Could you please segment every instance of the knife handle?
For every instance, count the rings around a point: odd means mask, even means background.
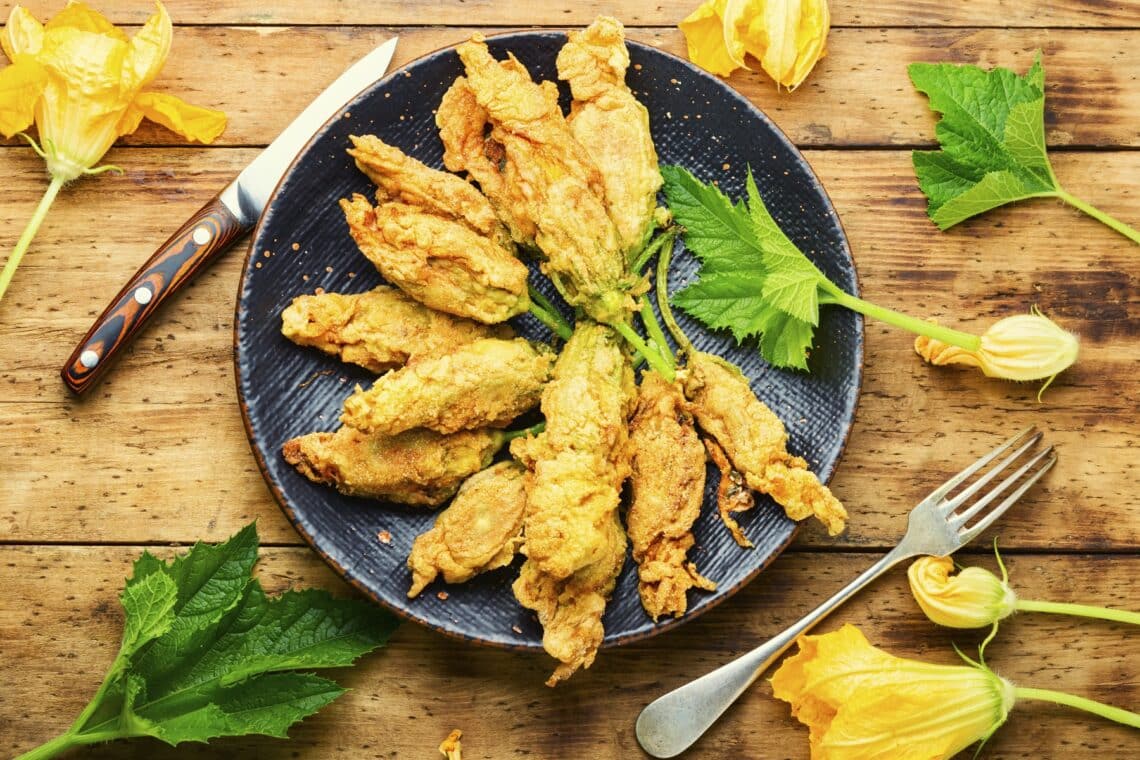
[[[62,380],[73,393],[81,395],[97,383],[117,355],[130,341],[162,303],[188,283],[218,255],[225,250],[248,229],[221,200],[220,196],[215,196],[174,233],[132,277],[93,325],[77,346],[61,371]]]

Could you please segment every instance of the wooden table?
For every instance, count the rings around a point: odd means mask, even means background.
[[[627,758],[640,756],[632,725],[643,704],[770,637],[831,593],[889,548],[904,529],[905,513],[926,491],[1018,427],[1038,423],[1060,450],[1059,466],[963,561],[995,567],[990,546],[998,535],[1015,585],[1026,597],[1140,608],[1140,500],[1134,496],[1139,469],[1140,248],[1060,203],[1043,201],[1002,209],[942,234],[928,221],[910,163],[911,148],[932,146],[934,118],[905,75],[908,62],[945,60],[1026,69],[1039,48],[1047,71],[1047,133],[1058,176],[1067,189],[1134,225],[1140,222],[1140,5],[1133,0],[974,3],[835,0],[828,56],[797,93],[781,95],[762,74],[741,73],[728,80],[769,114],[804,152],[828,190],[845,225],[868,299],[975,331],[1035,304],[1083,337],[1081,360],[1037,402],[1036,387],[988,380],[976,372],[926,366],[912,353],[911,336],[876,323],[867,324],[865,382],[853,432],[832,486],[853,514],[847,534],[832,540],[811,524],[771,569],[722,606],[665,636],[603,652],[594,666],[553,691],[541,685],[552,664],[547,657],[475,647],[405,623],[386,649],[339,676],[353,691],[292,731],[292,741],[253,738],[171,750],[149,740],[90,749],[88,757],[431,758],[450,729],[462,728],[465,758]],[[259,575],[270,589],[312,584],[352,593],[301,541],[273,502],[250,453],[235,400],[231,320],[242,248],[215,265],[146,329],[103,385],[81,402],[67,394],[57,375],[60,365],[108,299],[169,232],[230,179],[349,62],[398,33],[395,67],[482,30],[585,25],[602,10],[623,18],[632,38],[684,54],[678,23],[697,0],[664,0],[661,4],[474,1],[450,7],[425,1],[353,3],[168,0],[177,27],[171,57],[156,86],[229,113],[230,127],[214,147],[189,146],[154,124],[123,140],[106,158],[126,172],[78,182],[62,192],[0,308],[0,752],[16,754],[61,732],[91,695],[118,646],[122,617],[116,594],[143,546],[166,556],[196,539],[219,541],[256,517],[265,546]],[[990,665],[1018,683],[1065,690],[1131,709],[1140,709],[1140,634],[1121,625],[1024,615],[1007,623],[987,654]],[[1026,702],[982,751],[982,758],[1125,758],[1140,754],[1140,734],[1066,709]],[[916,609],[900,570],[883,579],[824,624],[858,623],[872,641],[900,655],[953,663],[952,640],[971,648],[978,637],[934,627]],[[695,747],[689,758],[807,758],[807,733],[761,682]],[[15,139],[0,147],[0,247],[10,248],[46,185],[40,159]],[[99,3],[117,24],[139,25],[152,10],[146,1]],[[41,20],[59,8],[57,0],[26,3]]]

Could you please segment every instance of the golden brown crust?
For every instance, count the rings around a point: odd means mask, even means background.
[[[634,559],[639,565],[639,591],[644,609],[655,621],[662,615],[682,616],[687,608],[686,593],[692,586],[712,591],[716,585],[700,575],[685,554],[695,541],[690,529],[699,515],[703,501],[705,481],[705,452],[697,435],[679,386],[668,382],[651,370],[643,375],[635,411],[630,424],[630,442],[632,451],[631,502],[625,519]]]
[[[522,543],[523,516],[525,509],[524,469],[514,461],[505,461],[473,475],[464,482],[450,505],[437,518],[432,528],[415,539],[407,563],[414,578],[407,597],[415,597],[440,574],[447,583],[463,583],[477,574],[509,565]]]
[[[359,387],[344,403],[343,423],[366,432],[392,435],[421,426],[442,433],[485,427],[503,427],[520,415],[538,405],[544,387],[551,377],[555,355],[547,346],[520,338],[509,340],[486,338],[467,344],[444,356],[416,360],[405,367],[380,377],[366,391]]]
[[[546,420],[546,430],[539,436],[514,443],[512,449],[531,469],[527,480],[528,502],[526,522],[526,555],[546,574],[561,579],[598,560],[605,549],[605,528],[611,513],[618,509],[622,485],[630,471],[627,421],[634,393],[632,370],[619,338],[610,328],[581,320],[555,364],[554,377],[543,392],[541,407]]]
[[[351,201],[342,199],[340,203],[353,238],[364,255],[373,263],[384,278],[421,303],[438,310],[490,324],[501,322],[528,309],[527,267],[498,243],[453,220],[433,215],[407,203],[391,202],[374,207],[362,195],[356,194]]]
[[[565,579],[558,579],[544,572],[530,558],[524,563],[519,576],[512,587],[516,597],[523,606],[535,611],[544,630],[543,649],[560,662],[546,683],[549,687],[567,679],[577,670],[591,665],[604,638],[603,613],[625,560],[626,538],[615,510],[603,524],[601,550],[595,562],[580,569]]]
[[[754,395],[747,381],[736,368],[716,356],[695,352],[689,356],[685,384],[685,392],[698,423],[724,450],[736,470],[743,474],[749,487],[770,496],[783,507],[790,518],[798,520],[814,515],[825,525],[832,536],[844,530],[847,514],[841,503],[808,469],[805,461],[786,452],[787,434],[783,424],[771,410]]]
[[[515,332],[507,325],[487,325],[428,308],[394,287],[380,286],[364,293],[350,294],[326,293],[297,296],[282,313],[282,335],[299,345],[314,347],[345,362],[358,365],[378,374],[405,365],[410,359],[444,355],[481,338],[512,338]]]
[[[316,432],[292,439],[283,444],[283,457],[309,480],[330,485],[346,495],[378,499],[416,505],[437,506],[453,496],[465,478],[487,466],[502,442],[502,434],[491,430],[466,431],[446,436],[426,430],[414,430],[395,436],[369,435],[348,427],[343,427],[334,432]]]
[[[606,208],[616,227],[622,249],[628,253],[641,247],[653,229],[657,193],[663,183],[650,130],[648,112],[625,83],[626,72],[630,62],[622,24],[614,18],[601,16],[583,31],[571,31],[557,58],[558,77],[569,82],[574,100],[568,121],[572,133],[598,168],[603,182]]]

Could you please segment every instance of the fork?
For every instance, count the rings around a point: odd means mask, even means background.
[[[800,636],[876,578],[905,559],[923,555],[947,556],[967,544],[1006,512],[1057,460],[1052,445],[1032,455],[996,486],[979,495],[980,491],[999,475],[1014,467],[1043,437],[1032,426],[1015,435],[934,490],[910,512],[907,531],[896,547],[845,587],[789,628],[755,649],[717,669],[658,698],[643,709],[636,723],[636,736],[644,751],[656,758],[673,758],[691,746],[756,679]],[[952,498],[947,498],[951,491],[1011,449],[1011,454]],[[1016,485],[1015,491],[983,515],[983,510]],[[980,517],[967,528],[967,521]]]

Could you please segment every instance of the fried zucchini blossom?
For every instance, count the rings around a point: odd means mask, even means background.
[[[415,597],[440,574],[447,583],[462,583],[481,573],[509,565],[522,543],[523,518],[526,502],[524,483],[525,470],[511,459],[494,465],[468,478],[462,485],[449,506],[439,514],[432,528],[415,539],[407,563],[414,580],[407,597]]]
[[[507,324],[487,325],[427,308],[396,288],[379,286],[369,291],[355,294],[323,293],[297,296],[282,313],[282,335],[299,345],[314,347],[345,362],[358,365],[378,374],[400,367],[414,359],[446,355],[465,345],[483,338],[509,339],[515,334]]]
[[[630,424],[630,443],[632,450],[631,499],[626,520],[633,558],[638,565],[640,595],[643,607],[654,621],[663,615],[682,616],[687,608],[686,592],[692,587],[714,591],[716,584],[700,575],[694,563],[688,560],[687,553],[694,543],[691,527],[698,517],[703,503],[706,471],[704,450],[680,388],[650,371],[644,373],[639,389],[636,409]]]
[[[443,356],[419,359],[402,368],[381,376],[366,391],[359,386],[344,403],[343,423],[368,433],[394,434],[421,427],[445,434],[482,427],[503,427],[520,415],[538,405],[545,385],[551,378],[555,355],[545,344],[533,343],[522,338],[507,340],[484,338],[462,346]]]

